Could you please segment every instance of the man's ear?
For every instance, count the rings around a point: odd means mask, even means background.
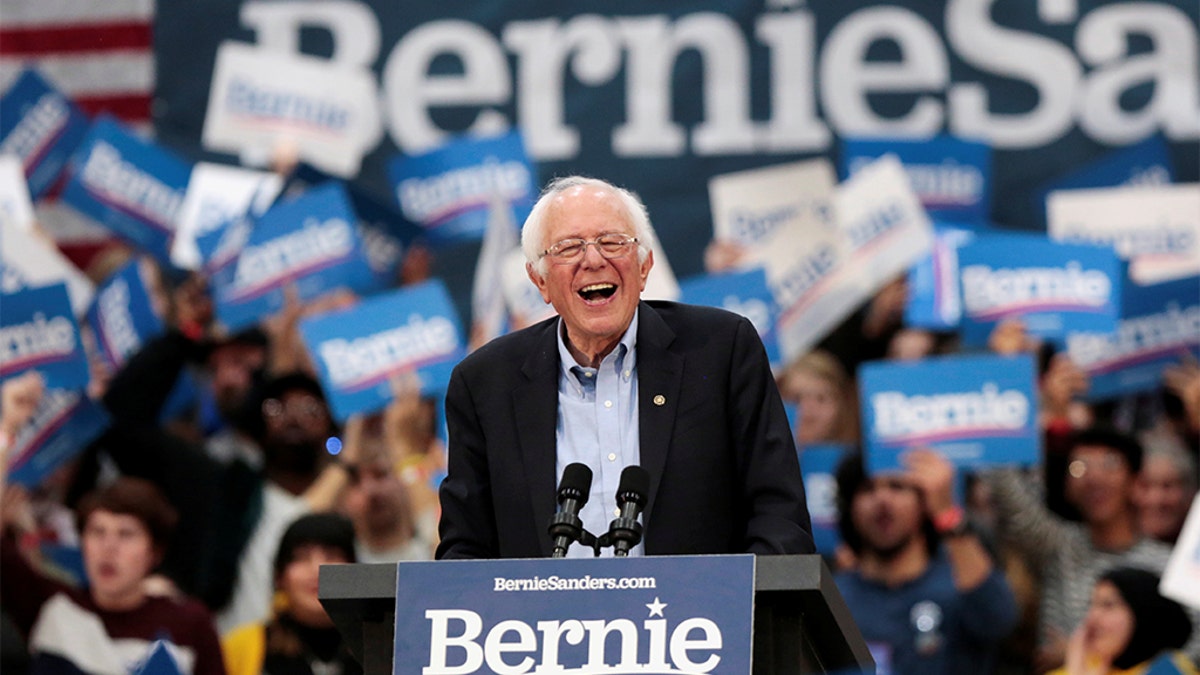
[[[538,289],[545,303],[549,304],[551,301],[548,292],[546,281],[535,269],[532,263],[527,262],[525,267],[527,272],[528,277],[531,281]]]
[[[648,250],[646,259],[640,264],[640,271],[641,287],[639,292],[644,291],[649,274],[654,262],[653,254],[653,250]]]

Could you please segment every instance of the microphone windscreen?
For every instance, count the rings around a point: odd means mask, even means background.
[[[632,465],[625,468],[622,472],[618,489],[618,498],[626,500],[634,499],[640,503],[645,503],[650,486],[650,478],[648,472],[640,466]]]
[[[560,499],[565,495],[569,495],[583,503],[587,501],[593,476],[592,470],[583,463],[572,463],[565,467],[559,488]]]

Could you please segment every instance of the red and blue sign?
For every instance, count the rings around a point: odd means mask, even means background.
[[[1162,373],[1166,368],[1177,365],[1191,357],[1200,359],[1200,277],[1194,276],[1151,285],[1140,285],[1127,281],[1124,291],[1122,316],[1115,331],[1071,331],[1065,338],[1070,359],[1089,375],[1089,399],[1103,400],[1162,388]]]
[[[139,138],[112,117],[104,116],[96,121],[71,160],[70,177],[62,196],[63,201],[109,229],[138,248],[153,255],[164,264],[170,264],[170,247],[178,214],[184,198],[191,172],[191,165],[163,147]]]
[[[27,69],[16,80],[0,100],[0,154],[9,154],[20,158],[31,196],[36,199],[45,195],[56,182],[75,149],[87,134],[90,122],[84,113],[69,99],[50,85],[35,70]]]
[[[1115,330],[1121,306],[1121,290],[1126,268],[1111,247],[1057,243],[1038,235],[980,234],[957,250],[962,304],[961,335],[966,346],[984,346],[997,323],[1010,319],[1020,320],[1030,335],[1061,341],[1068,332],[1081,330],[1105,332]]]
[[[65,284],[60,283],[42,287],[28,288],[12,293],[0,294],[0,381],[36,369],[41,375],[47,388],[84,389],[89,381],[89,371],[78,328]]]
[[[974,355],[940,357],[911,362],[870,362],[859,368],[860,398],[866,466],[869,472],[901,470],[903,453],[916,447],[928,447],[940,452],[956,466],[967,469],[991,465],[1027,465],[1041,463],[1034,361],[1030,355],[1013,356]]]
[[[301,334],[318,369],[318,375],[337,419],[344,420],[351,414],[379,410],[393,400],[392,379],[406,372],[414,372],[420,377],[422,392],[428,395],[445,389],[454,366],[466,353],[461,323],[442,281],[436,279],[368,299],[347,310],[317,316],[300,322]]]
[[[404,217],[423,227],[433,242],[481,239],[486,230],[491,203],[498,201],[511,203],[516,222],[522,222],[531,209],[539,190],[537,173],[526,155],[520,133],[511,132],[501,136],[487,138],[461,137],[424,154],[396,157],[388,165],[394,195]]]
[[[313,189],[294,199],[277,204],[255,222],[243,247],[233,260],[216,271],[212,277],[217,318],[230,330],[237,330],[256,323],[263,317],[282,309],[285,300],[284,287],[293,284],[299,300],[305,301],[339,288],[366,295],[380,287],[368,264],[361,240],[356,229],[357,221],[344,186],[334,182]]]

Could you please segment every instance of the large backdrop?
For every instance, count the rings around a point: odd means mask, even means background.
[[[546,1],[208,0],[201,2],[158,2],[154,35],[157,75],[153,117],[162,143],[198,150],[217,45],[230,39],[368,66],[375,76],[384,129],[359,178],[371,188],[386,195],[385,162],[398,154],[426,150],[453,134],[519,127],[543,181],[556,173],[581,172],[614,180],[642,193],[678,275],[700,272],[703,247],[712,232],[706,181],[715,174],[816,156],[837,158],[841,139],[853,136],[924,137],[945,133],[988,141],[994,148],[992,220],[1005,226],[1032,230],[1041,221],[1032,197],[1040,185],[1125,145],[1159,134],[1168,141],[1177,182],[1196,182],[1200,133],[1200,32],[1196,1],[1106,2],[1063,0],[959,0],[892,3],[831,0],[670,0]]]

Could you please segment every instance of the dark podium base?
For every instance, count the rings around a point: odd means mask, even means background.
[[[874,673],[874,662],[825,564],[819,555],[761,556],[756,559],[754,638],[754,672],[773,675],[841,672]],[[398,565],[393,564],[323,565],[320,571],[320,600],[368,675],[391,675],[394,647],[395,601]]]

